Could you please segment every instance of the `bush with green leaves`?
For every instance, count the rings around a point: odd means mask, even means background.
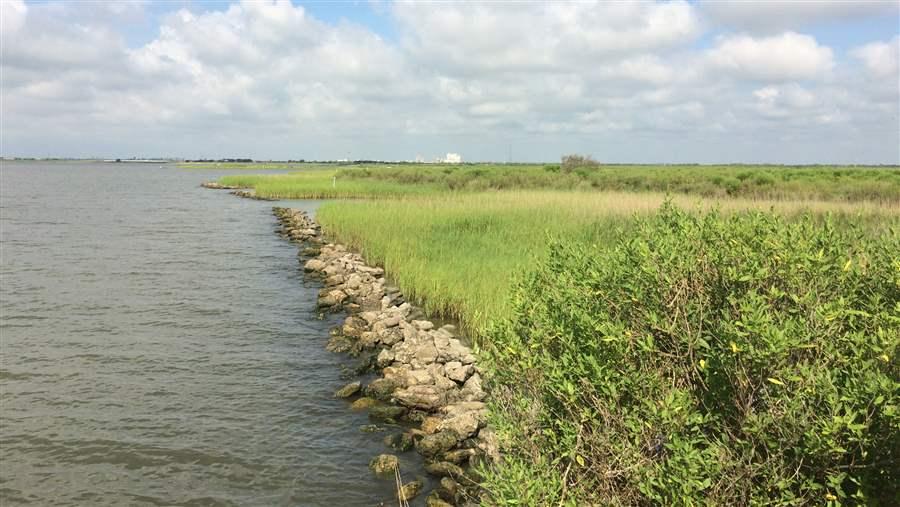
[[[562,156],[560,167],[563,173],[569,173],[581,171],[587,174],[600,168],[600,164],[589,155],[585,156],[576,154]]]
[[[487,338],[492,390],[492,425],[497,429],[505,457],[500,465],[484,471],[489,504],[546,505],[804,505],[847,504],[898,505],[900,482],[900,416],[898,412],[898,343],[900,339],[900,241],[894,227],[872,232],[851,220],[838,226],[828,217],[781,218],[773,213],[688,213],[666,204],[658,215],[643,220],[607,247],[571,243],[554,243],[545,261],[516,285],[513,317],[496,325]]]

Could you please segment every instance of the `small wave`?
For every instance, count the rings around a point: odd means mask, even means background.
[[[17,373],[6,370],[0,370],[0,380],[13,381],[23,380],[27,380],[36,377],[44,376],[45,375],[25,372]]]

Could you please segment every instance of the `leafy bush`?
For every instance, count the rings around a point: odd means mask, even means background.
[[[503,466],[484,471],[491,502],[537,505],[697,505],[753,505],[852,504],[897,505],[900,476],[900,421],[898,417],[898,343],[900,339],[900,241],[894,228],[877,237],[853,222],[836,227],[830,218],[782,219],[772,213],[686,213],[666,204],[657,216],[643,220],[607,248],[557,242],[539,268],[516,285],[513,317],[496,325],[487,339],[493,389],[492,416],[506,454]]]
[[[561,158],[561,163],[560,167],[563,173],[572,173],[580,170],[584,173],[593,171],[600,168],[600,164],[590,156],[585,156],[574,154],[566,155]]]

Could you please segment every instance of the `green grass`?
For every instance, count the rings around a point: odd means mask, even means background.
[[[377,197],[384,198],[437,193],[440,189],[433,185],[401,185],[387,181],[374,181],[344,178],[336,178],[338,172],[333,169],[313,170],[282,175],[231,175],[220,178],[219,183],[255,189],[257,195],[268,198],[285,199],[316,199]]]
[[[225,177],[220,182],[233,184],[240,180],[255,188],[260,196],[284,198],[339,197],[388,197],[435,192],[476,192],[490,190],[528,189],[596,191],[667,192],[710,197],[743,197],[747,198],[895,202],[900,201],[900,168],[893,166],[876,167],[854,166],[701,166],[695,165],[671,166],[613,165],[564,171],[557,165],[515,164],[476,164],[454,165],[426,164],[381,164],[341,166],[307,165],[302,172],[242,181],[239,177]],[[335,176],[335,187],[330,187]]]
[[[326,163],[276,162],[255,162],[251,163],[245,162],[180,162],[176,166],[186,169],[211,170],[243,170],[250,171],[273,170],[281,170],[302,171],[335,169],[339,165]]]
[[[330,236],[362,252],[369,261],[381,264],[408,295],[422,303],[427,311],[460,320],[474,338],[480,336],[490,321],[508,316],[510,280],[544,257],[549,238],[565,238],[587,243],[603,243],[618,228],[628,227],[635,214],[647,215],[656,211],[667,197],[659,193],[533,191],[503,191],[497,192],[409,196],[405,198],[329,202],[319,209],[318,218]],[[714,200],[688,196],[674,196],[672,201],[686,208],[718,206],[726,211],[747,209],[774,210],[791,216],[807,209],[819,214],[831,212],[844,217],[860,216],[873,230],[897,223],[900,206],[865,203],[774,201],[739,199]]]
[[[697,165],[673,166],[616,165],[562,171],[558,165],[502,165],[476,164],[464,166],[402,165],[389,168],[379,167],[343,168],[338,176],[406,184],[429,183],[450,190],[477,190],[522,188],[675,192],[713,197],[737,197],[845,200],[900,200],[900,167],[850,167],[832,166],[810,167],[762,166],[701,166]]]

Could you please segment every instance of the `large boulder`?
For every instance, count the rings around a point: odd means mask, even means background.
[[[414,385],[403,389],[399,389],[393,393],[393,398],[396,402],[408,407],[422,409],[428,411],[433,411],[446,404],[447,395],[447,391],[440,388],[434,385]]]
[[[394,380],[386,378],[380,378],[373,381],[365,387],[364,393],[368,396],[377,399],[386,401],[390,399],[398,384]]]
[[[476,411],[468,411],[455,414],[442,420],[438,427],[438,431],[447,430],[452,430],[462,439],[468,438],[474,435],[484,423],[484,415]]]
[[[378,355],[376,359],[376,366],[383,369],[389,366],[394,360],[394,356],[393,352],[389,349],[382,349]]]
[[[308,272],[321,272],[328,265],[324,261],[317,259],[311,259],[306,262],[304,266],[304,270]]]
[[[452,380],[459,383],[464,383],[474,371],[474,366],[470,364],[464,365],[458,361],[449,361],[444,366],[444,372],[447,377]]]
[[[429,458],[433,458],[452,449],[456,445],[459,440],[458,435],[454,432],[450,430],[445,430],[431,435],[427,435],[416,442],[415,446],[417,451],[424,456]]]
[[[340,290],[329,290],[319,297],[317,305],[321,308],[335,307],[344,302],[347,298],[347,294]]]

